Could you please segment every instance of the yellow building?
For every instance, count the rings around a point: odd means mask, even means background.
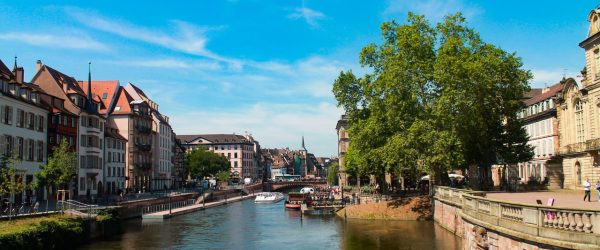
[[[580,87],[573,78],[565,79],[561,82],[563,88],[557,99],[557,112],[559,123],[559,154],[562,158],[562,164],[564,176],[564,187],[572,189],[581,188],[581,183],[588,177],[592,183],[600,179],[600,165],[599,161],[600,143],[600,29],[600,9],[594,9],[589,15],[588,19],[590,24],[587,38],[578,45],[585,50],[585,66],[581,73],[583,77]]]

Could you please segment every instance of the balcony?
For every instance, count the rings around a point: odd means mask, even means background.
[[[150,151],[151,149],[151,144],[145,144],[139,143],[135,143],[135,146],[139,149],[137,150],[146,151]]]
[[[151,127],[147,126],[140,125],[136,125],[135,127],[138,132],[142,133],[147,134],[151,133],[152,130]]]
[[[568,155],[571,154],[588,152],[589,151],[600,150],[600,138],[589,140],[585,142],[571,144],[564,146],[560,148],[560,154]]]
[[[152,163],[137,163],[135,164],[136,168],[144,170],[148,170],[152,168]]]

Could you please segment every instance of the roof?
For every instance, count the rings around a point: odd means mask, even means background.
[[[75,79],[64,74],[46,65],[43,65],[33,78],[31,82],[38,86],[44,91],[48,94],[61,99],[65,100],[64,105],[66,109],[70,112],[75,114],[79,114],[81,110],[68,98],[67,93],[77,93],[85,97],[85,93],[81,89]],[[66,94],[61,86],[65,86],[65,83],[68,89]]]
[[[543,89],[541,88],[533,88],[523,94],[523,99],[529,99],[533,97],[541,94]]]
[[[123,88],[119,86],[117,91],[115,95],[115,100],[111,107],[109,108],[111,109],[110,113],[113,114],[130,114],[132,111],[130,104],[133,100],[133,99]]]
[[[95,101],[101,103],[100,110],[100,114],[105,114],[107,113],[113,99],[113,98],[119,87],[119,80],[97,80],[95,81],[91,81],[92,95]],[[78,83],[87,95],[88,81],[78,81]]]
[[[563,87],[561,83],[557,83],[543,90],[540,94],[534,96],[524,101],[525,105],[529,106],[539,102],[550,98],[554,96],[560,91],[561,91]]]
[[[107,129],[105,129],[105,134],[104,132],[105,137],[109,137],[114,138],[125,141],[128,141],[125,137],[121,136],[116,129],[107,127]]]
[[[9,80],[14,78],[14,76],[13,74],[7,66],[0,60],[0,77],[6,80]]]
[[[243,136],[234,134],[201,134],[199,135],[177,135],[176,138],[181,140],[183,144],[190,143],[196,141],[203,138],[206,142],[200,144],[209,144],[216,143],[221,144],[244,143],[252,143]]]

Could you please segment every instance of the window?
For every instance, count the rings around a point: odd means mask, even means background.
[[[43,141],[37,141],[37,148],[36,146],[37,152],[37,160],[38,162],[42,162],[44,158],[44,145]]]
[[[38,131],[43,132],[44,130],[44,124],[45,126],[44,121],[44,116],[40,115],[39,115],[37,119],[38,119],[37,128]]]
[[[72,118],[71,121],[71,127],[75,128],[76,126],[76,118]]]
[[[600,50],[595,50],[594,53],[595,71],[595,76],[596,78],[600,77]]]
[[[584,140],[584,127],[583,112],[583,108],[581,100],[577,100],[576,104],[575,105],[576,128],[576,142],[580,143],[585,141]]]
[[[35,115],[32,113],[25,113],[27,114],[26,125],[27,128],[32,130],[34,129],[35,119]]]
[[[79,182],[80,186],[80,190],[85,190],[85,177],[80,177],[80,182],[79,180],[80,184]]]
[[[24,121],[25,117],[24,117],[25,115],[23,110],[19,109],[17,109],[17,127],[23,127],[24,125]]]
[[[24,149],[24,139],[21,137],[17,137],[17,155],[18,159],[22,160],[23,159]]]
[[[81,116],[80,118],[81,122],[81,126],[83,127],[87,127],[86,126],[85,120],[86,121],[85,117]]]
[[[102,95],[102,99],[107,99],[107,93],[103,93]]]
[[[27,142],[27,160],[29,161],[33,161],[34,159],[34,140],[30,139],[28,139]]]
[[[236,153],[238,152],[234,153],[234,158],[238,158],[238,153]]]
[[[116,106],[114,110],[116,112],[120,111],[121,107],[120,106]]]
[[[0,137],[1,140],[2,138],[2,141],[0,141],[0,146],[2,150],[2,152],[5,156],[9,156],[12,154],[13,150],[13,137],[9,135],[5,135],[2,137]]]

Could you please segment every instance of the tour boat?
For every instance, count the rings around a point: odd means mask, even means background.
[[[312,202],[310,194],[306,193],[292,192],[288,194],[288,198],[285,202],[285,208],[290,209],[300,210],[302,205],[303,204],[307,204],[307,206],[311,206]]]
[[[276,192],[262,192],[258,194],[257,194],[255,199],[255,203],[276,203],[284,199],[284,195],[282,193]]]

